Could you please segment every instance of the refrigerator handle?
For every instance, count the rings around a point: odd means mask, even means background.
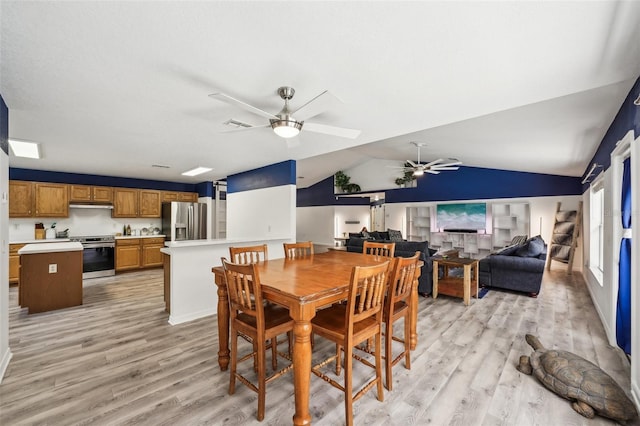
[[[192,240],[193,238],[193,206],[192,204],[188,206],[187,227],[188,240]]]

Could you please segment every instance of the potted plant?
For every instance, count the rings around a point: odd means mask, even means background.
[[[413,174],[413,170],[405,170],[402,177],[399,177],[394,180],[395,184],[403,188],[404,187],[408,187],[412,186],[412,182],[416,180],[416,176]],[[410,167],[410,164],[405,164],[406,167]]]
[[[361,187],[357,184],[350,182],[350,177],[343,172],[339,170],[334,176],[334,183],[337,188],[346,193],[359,192],[361,191]]]

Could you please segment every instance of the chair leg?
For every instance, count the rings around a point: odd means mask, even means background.
[[[345,414],[346,422],[347,426],[353,426],[353,406],[352,373],[352,368],[353,360],[352,356],[353,348],[349,346],[344,348],[345,353],[344,356],[345,370],[344,374],[345,382]]]
[[[230,360],[230,376],[229,389],[228,393],[231,395],[235,393],[235,383],[237,367],[237,340],[238,336],[236,332],[232,326],[231,331],[231,337]]]
[[[277,336],[271,339],[272,354],[272,370],[276,372],[277,366]]]
[[[336,345],[336,361],[335,359],[336,364],[335,373],[336,375],[340,375],[341,373],[341,345],[337,344]]]
[[[389,319],[385,324],[385,363],[386,387],[390,392],[392,389],[392,366],[393,356],[392,352],[393,330],[393,326]]]
[[[405,368],[411,370],[410,349],[410,324],[409,315],[406,315],[404,319],[404,339],[405,361]]]
[[[261,422],[264,418],[265,412],[266,386],[266,367],[265,344],[264,339],[263,341],[257,343],[258,349],[258,403],[257,420]]]
[[[384,399],[382,376],[382,368],[381,349],[382,351],[381,344],[381,339],[382,337],[380,331],[375,338],[375,347],[376,345],[375,354],[375,365],[377,385],[378,399],[379,401],[383,401]]]

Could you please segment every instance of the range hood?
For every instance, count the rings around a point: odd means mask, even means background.
[[[112,204],[69,204],[69,208],[82,209],[112,209],[114,208]]]

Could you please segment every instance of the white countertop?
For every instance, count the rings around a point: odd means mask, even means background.
[[[170,249],[191,247],[208,246],[231,244],[236,244],[238,243],[248,245],[248,243],[252,243],[261,244],[270,241],[278,241],[276,240],[286,241],[291,240],[291,237],[286,237],[273,237],[256,240],[246,239],[205,239],[193,240],[171,241],[166,241],[165,246]]]
[[[10,241],[10,244],[32,244],[51,243],[70,242],[70,238],[56,238],[54,239],[44,239],[22,240]]]
[[[27,254],[46,253],[55,252],[78,251],[82,251],[83,249],[82,244],[78,242],[61,242],[57,243],[48,243],[28,244],[18,250],[18,254],[23,255]]]
[[[116,241],[117,240],[124,239],[129,239],[148,238],[162,238],[167,237],[163,234],[158,234],[156,235],[141,235],[121,236],[115,236]]]

